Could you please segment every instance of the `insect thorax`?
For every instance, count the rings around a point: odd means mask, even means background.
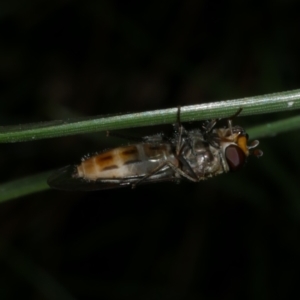
[[[210,144],[200,131],[191,131],[188,138],[184,141],[184,145],[182,151],[182,160],[183,164],[182,169],[189,174],[193,175],[193,172],[198,178],[202,178],[204,179],[208,177],[214,176],[223,172],[224,170],[222,166],[221,155],[221,149],[218,147],[219,143],[215,140],[214,146]]]

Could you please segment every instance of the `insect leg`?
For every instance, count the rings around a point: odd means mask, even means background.
[[[182,176],[183,177],[189,180],[194,182],[198,182],[200,180],[197,177],[195,178],[189,175],[185,172],[176,166],[172,163],[170,162],[166,162],[165,164],[174,170],[175,173]]]
[[[242,109],[243,108],[239,108],[237,112],[233,115],[228,118],[227,120],[228,124],[228,128],[230,129],[231,134],[233,134],[232,129],[232,122],[234,118],[235,118],[241,113]]]
[[[137,185],[146,180],[158,172],[162,169],[167,166],[171,168],[176,174],[180,175],[185,178],[191,181],[196,182],[200,180],[198,178],[194,178],[189,175],[176,166],[171,162],[170,161],[166,161],[153,170],[152,172],[146,175],[142,178],[137,181],[130,186],[134,189]],[[175,180],[175,177],[174,178]]]
[[[185,143],[189,145],[190,149],[192,149],[192,145],[191,144],[189,135],[187,131],[181,123],[180,116],[181,107],[179,106],[178,105],[177,117],[177,121],[175,125],[175,131],[177,131],[178,132],[175,151],[177,157],[179,157],[181,155],[183,143]]]
[[[206,124],[201,127],[204,129],[205,133],[206,134],[210,133],[216,124],[220,119],[213,119],[211,120]]]
[[[176,145],[176,155],[179,155],[181,147],[182,141],[182,137],[184,128],[183,127],[180,120],[180,112],[181,108],[182,107],[178,106],[177,115],[177,120],[176,125],[178,133],[178,137]]]
[[[191,175],[192,173],[193,178],[198,179],[198,177],[191,166],[181,154],[178,158],[182,165],[184,165],[189,171]],[[188,173],[186,172],[185,172],[180,169],[180,170],[186,174]]]

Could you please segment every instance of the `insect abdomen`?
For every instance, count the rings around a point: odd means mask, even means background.
[[[137,144],[113,149],[108,151],[91,157],[85,160],[79,165],[77,167],[77,172],[76,177],[81,177],[90,180],[94,180],[108,178],[124,178],[134,176],[143,176],[151,172],[164,161],[167,159],[172,160],[174,164],[176,161],[173,155],[169,144]]]

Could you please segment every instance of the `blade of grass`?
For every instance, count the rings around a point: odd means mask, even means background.
[[[46,182],[48,178],[52,172],[45,172],[39,174],[1,184],[0,185],[0,203],[3,202],[30,194],[49,189],[49,187]],[[299,129],[300,125],[300,116],[295,116],[297,117],[292,117],[282,120],[254,127],[247,129],[247,132],[251,138],[251,140],[267,136],[273,136],[279,133],[281,133],[295,129]]]
[[[44,172],[36,175],[30,176],[20,179],[7,182],[0,185],[0,203],[13,199],[21,197],[26,195],[31,194],[49,189],[49,185],[45,182],[52,172],[48,172]]]
[[[138,127],[144,126],[173,123],[176,121],[177,108],[166,109],[144,112],[105,117],[96,117],[85,120],[58,121],[28,125],[23,125],[0,128],[0,143],[30,141],[38,139],[58,137],[77,134]],[[262,114],[281,111],[300,109],[300,89],[296,90],[239,99],[181,107],[181,121],[196,121],[217,118],[227,117],[234,114],[239,108],[243,108],[241,115],[247,115]]]
[[[261,138],[269,136],[274,136],[280,133],[293,130],[300,129],[300,116],[293,116],[295,117],[291,117],[277,121],[264,124],[249,128],[247,132],[251,138]]]

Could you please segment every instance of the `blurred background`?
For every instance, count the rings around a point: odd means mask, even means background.
[[[295,131],[259,140],[264,155],[261,159],[251,158],[241,172],[222,175],[197,184],[186,182],[180,184],[164,183],[141,186],[134,190],[125,189],[75,193],[50,190],[0,204],[0,299],[120,299],[287,299],[298,292],[300,240],[299,167],[299,134]],[[114,0],[84,1],[30,1],[13,0],[0,4],[0,126],[69,118],[142,111],[245,97],[298,89],[300,76],[299,9],[296,1],[195,1],[118,1]],[[22,143],[0,144],[1,183],[79,162],[82,156],[127,142],[99,133]],[[239,118],[234,122],[247,129],[255,125],[296,115],[297,111]],[[172,131],[172,126],[135,129],[129,134],[139,136]]]

